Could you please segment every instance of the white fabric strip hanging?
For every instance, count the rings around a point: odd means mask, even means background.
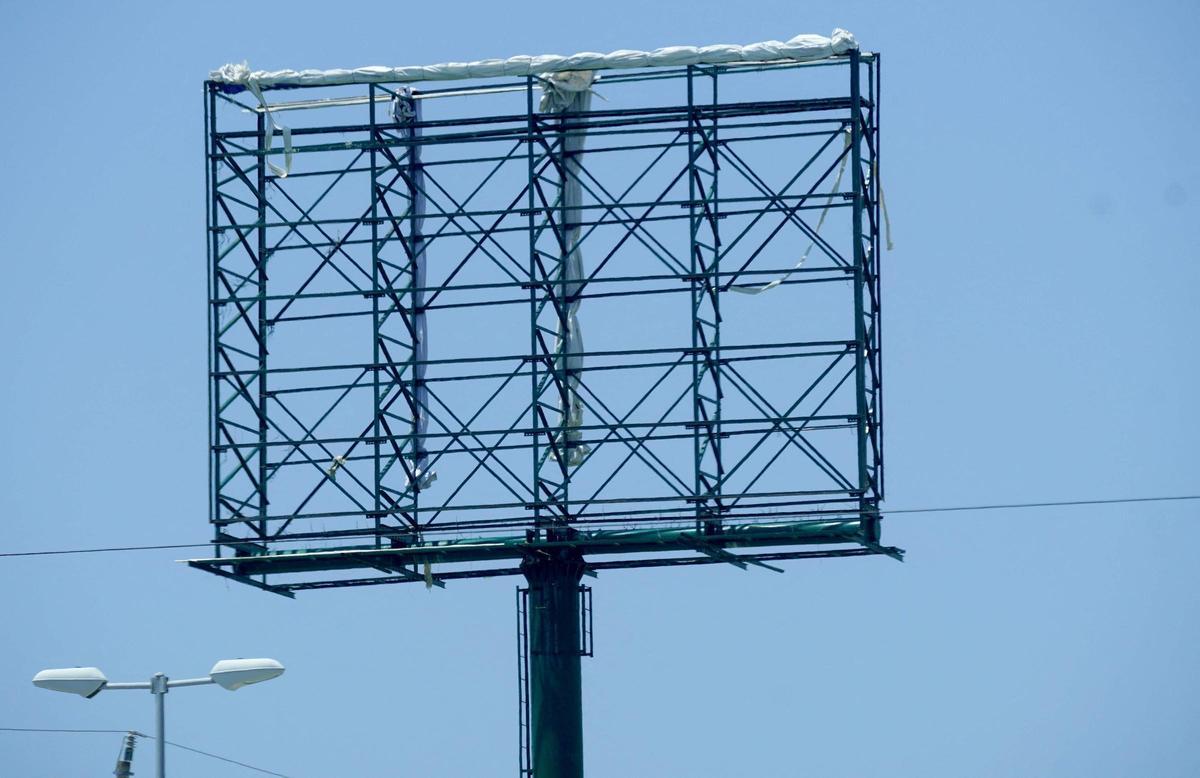
[[[792,269],[776,279],[762,285],[733,285],[728,288],[732,291],[749,295],[756,295],[779,286],[785,282],[804,265],[817,242],[812,240]],[[819,235],[832,204],[833,195],[837,193],[850,155],[845,153],[842,159],[825,205],[822,209],[816,225],[813,231],[814,235]],[[843,130],[844,148],[848,149],[852,141],[850,130]]]
[[[257,82],[252,79],[247,79],[244,83],[246,88],[258,101],[265,116],[267,126],[264,131],[263,150],[264,155],[263,159],[273,174],[281,178],[286,178],[290,171],[293,153],[291,132],[290,128],[277,124]],[[282,168],[270,162],[269,157],[273,146],[274,132],[282,132],[284,145],[284,164]]]
[[[427,207],[424,170],[421,164],[420,123],[422,115],[421,103],[414,98],[411,88],[401,86],[392,102],[392,117],[401,127],[401,135],[415,142],[407,149],[407,160],[401,160],[409,180],[408,185],[411,195],[409,221],[411,232],[409,238],[412,255],[410,280],[413,287],[411,298],[412,347],[415,361],[412,376],[414,387],[412,393],[415,405],[413,429],[412,470],[416,488],[423,489],[429,487],[436,479],[436,472],[428,470],[428,452],[424,443],[428,428],[429,394],[425,382],[428,353],[427,315],[424,309],[427,283],[427,267],[426,242],[423,236],[424,220]]]
[[[886,247],[887,251],[892,251],[894,247],[892,236],[891,224],[884,194],[884,190],[881,177],[878,172],[878,164],[875,165],[875,174],[876,184],[879,194],[879,201],[882,211]]]
[[[560,403],[560,424],[566,428],[565,442],[568,446],[567,465],[573,467],[581,463],[588,453],[588,447],[581,443],[582,435],[578,428],[582,425],[583,403],[579,391],[584,349],[581,326],[578,319],[580,301],[575,297],[582,289],[586,277],[580,248],[582,212],[581,156],[587,129],[579,125],[567,131],[562,140],[563,170],[560,193],[562,228],[566,253],[559,270],[558,293],[572,300],[567,304],[565,327],[561,318],[556,326],[555,369],[567,371],[566,403]],[[544,113],[582,113],[590,110],[595,73],[591,71],[548,73],[543,75],[543,96],[538,109]]]

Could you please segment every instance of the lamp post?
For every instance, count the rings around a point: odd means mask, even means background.
[[[111,683],[98,668],[88,667],[44,670],[36,674],[32,680],[34,685],[49,690],[75,694],[90,699],[104,690],[148,690],[155,696],[157,737],[156,748],[157,777],[165,778],[165,736],[164,697],[171,688],[215,684],[231,692],[243,686],[273,679],[284,672],[284,666],[273,658],[221,660],[217,662],[207,677],[173,680],[158,672],[147,682]]]

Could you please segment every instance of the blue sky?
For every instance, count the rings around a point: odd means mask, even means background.
[[[568,9],[490,4],[19,4],[4,5],[0,212],[3,229],[0,549],[10,551],[205,540],[205,284],[201,82],[210,69],[234,60],[265,68],[411,64],[515,54],[754,41],[845,27],[884,58],[884,177],[897,248],[884,256],[889,507],[893,508],[1200,493],[1194,459],[1197,421],[1200,165],[1190,148],[1200,116],[1198,13],[1190,3],[797,3],[615,2]],[[596,582],[596,657],[584,661],[589,775],[1189,776],[1200,772],[1200,690],[1196,502],[1041,510],[901,515],[885,523],[885,539],[910,550],[905,565],[878,558],[790,564],[784,576],[719,568],[611,573]],[[517,758],[512,579],[433,590],[399,588],[313,593],[290,602],[183,568],[169,552],[0,560],[6,608],[0,651],[0,727],[152,728],[150,695],[108,693],[88,702],[35,690],[28,680],[41,667],[98,664],[113,678],[202,675],[220,657],[274,655],[290,668],[281,680],[230,695],[216,688],[181,689],[168,697],[168,738],[292,775],[514,775]],[[0,760],[15,774],[53,777],[111,770],[118,736],[0,733]],[[175,776],[253,774],[182,752],[170,755]],[[138,774],[151,772],[144,745]]]

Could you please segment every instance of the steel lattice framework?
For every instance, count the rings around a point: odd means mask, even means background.
[[[283,594],[305,589],[516,574],[520,563],[568,548],[593,569],[720,562],[767,565],[772,560],[881,553],[878,510],[883,493],[880,323],[879,58],[857,52],[814,63],[710,65],[605,74],[590,111],[542,111],[539,77],[416,90],[389,83],[270,92],[270,112],[213,82],[205,84],[210,284],[211,519],[216,555],[192,565]],[[576,314],[587,340],[582,361],[565,358],[559,334]],[[585,279],[574,283],[566,270],[573,254],[582,255]],[[275,129],[276,116],[291,126],[287,149]],[[293,159],[290,175],[277,168],[285,152]]]

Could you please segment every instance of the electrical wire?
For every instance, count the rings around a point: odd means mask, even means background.
[[[13,732],[88,734],[100,733],[107,734],[130,734],[148,740],[156,740],[154,736],[131,730],[99,729],[34,728],[0,727],[0,731]],[[168,740],[163,740],[166,744],[174,747],[262,773],[283,778],[290,778],[287,775],[262,768]]]
[[[885,509],[880,512],[885,515],[917,513],[926,513],[983,510],[1016,509],[1032,508],[1119,504],[1200,500],[1200,495],[1184,495],[1182,496],[1161,496],[1133,498],[1100,499],[1000,504],[945,507],[936,507],[890,510]]]
[[[0,731],[15,732],[58,733],[69,733],[73,734],[84,733],[123,734],[129,734],[131,730],[101,729],[75,729],[53,728],[32,728],[0,727]]]
[[[168,740],[164,740],[165,744],[181,749],[228,763],[243,767],[253,771],[282,778],[290,778],[287,775],[258,767],[242,762],[205,751]],[[139,733],[134,734],[147,739],[153,740],[155,737]]]
[[[1080,506],[1189,501],[1200,500],[1200,495],[1182,495],[1178,496],[1157,496],[1133,498],[1096,499],[1035,502],[891,509],[880,510],[882,517],[906,514],[1000,510]],[[201,548],[211,547],[213,542],[205,543],[145,545],[13,552],[0,552],[0,558],[49,556],[102,553]],[[275,542],[289,542],[286,538]]]
[[[44,556],[116,552],[158,550],[200,548],[211,546],[211,543],[174,544],[131,546],[105,547],[75,549],[14,552],[0,552],[0,557],[19,557]]]

